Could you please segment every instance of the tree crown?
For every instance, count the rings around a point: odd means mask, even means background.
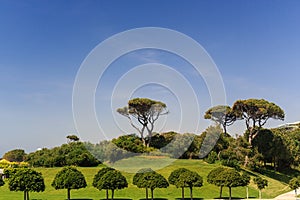
[[[62,170],[57,173],[51,185],[56,189],[77,189],[84,188],[87,186],[86,181],[83,174],[78,170],[74,167],[64,167]]]

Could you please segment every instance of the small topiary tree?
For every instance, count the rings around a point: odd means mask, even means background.
[[[18,169],[9,179],[9,190],[12,191],[23,191],[24,193],[24,200],[29,200],[29,192],[43,192],[45,189],[44,178],[43,180],[42,174],[31,169]]]
[[[134,175],[133,180],[133,184],[140,188],[145,188],[146,195],[146,199],[148,200],[148,187],[143,187],[141,183],[139,181],[142,177],[144,174],[145,173],[149,173],[154,171],[150,168],[144,168],[142,169],[141,169]]]
[[[192,171],[188,171],[181,173],[177,181],[176,185],[178,185],[178,187],[189,187],[190,191],[190,196],[191,200],[193,200],[193,193],[192,191],[193,187],[202,187],[203,185],[203,180],[201,176],[197,173]]]
[[[70,193],[71,189],[77,189],[84,188],[87,186],[85,178],[83,174],[78,170],[74,167],[64,167],[62,170],[57,173],[51,185],[53,187],[57,190],[60,189],[67,189],[67,196],[68,200],[70,200]]]
[[[93,183],[92,182],[93,187],[97,188],[100,186],[98,186],[102,177],[108,172],[114,170],[116,169],[114,169],[109,167],[105,167],[105,168],[100,169],[96,175],[94,176]],[[108,190],[110,189],[106,189],[106,199],[108,199]],[[102,189],[104,189],[103,187]]]
[[[226,169],[223,167],[218,167],[209,172],[208,176],[207,177],[207,181],[209,184],[213,184],[219,187],[220,187],[219,199],[220,198],[222,197],[222,192],[224,184],[218,179],[216,178]]]
[[[222,196],[222,187],[228,187],[229,189],[229,199],[231,200],[232,194],[232,189],[233,187],[246,186],[249,184],[250,179],[245,175],[241,175],[237,170],[231,168],[227,168],[219,167],[210,172],[207,177],[207,182],[215,185],[221,187],[220,196]]]
[[[182,200],[184,200],[184,187],[186,186],[182,185],[178,185],[177,183],[180,175],[184,173],[185,172],[189,171],[188,169],[184,168],[181,168],[177,169],[172,172],[171,173],[169,177],[168,178],[169,183],[176,186],[177,188],[181,188],[182,190]]]
[[[117,189],[122,189],[128,187],[128,184],[126,178],[118,171],[111,168],[102,168],[106,170],[101,170],[95,175],[93,183],[93,186],[100,190],[104,189],[107,191],[106,194],[106,199],[108,199],[108,190],[111,190],[112,192],[112,200],[114,199],[114,191]]]
[[[154,189],[157,188],[167,188],[169,185],[168,181],[160,174],[156,172],[151,169],[143,169],[140,171],[146,171],[143,173],[136,173],[138,174],[134,179],[133,181],[135,185],[140,188],[146,188],[146,199],[148,199],[147,189],[149,188],[151,191],[151,199],[153,200],[154,198]]]
[[[254,179],[254,183],[256,184],[259,190],[259,197],[261,200],[262,196],[262,189],[263,189],[268,186],[268,181],[265,179],[260,178],[262,177],[255,177]]]

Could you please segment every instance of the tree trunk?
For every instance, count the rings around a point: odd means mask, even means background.
[[[248,185],[246,188],[246,197],[248,200],[249,196]]]
[[[68,188],[67,191],[67,196],[68,200],[70,200],[70,190],[72,190]]]
[[[223,126],[224,133],[225,137],[227,133],[226,125],[223,124],[222,126]]]
[[[110,199],[109,198],[108,188],[107,190],[106,188],[106,200]]]
[[[27,200],[26,191],[24,191],[24,200]]]
[[[114,189],[112,189],[112,200],[114,200]]]
[[[221,186],[220,189],[220,198],[222,198],[222,190],[223,186]]]
[[[231,187],[229,187],[229,200],[233,199],[232,198],[231,195],[232,197],[231,191]]]
[[[146,188],[146,200],[148,200],[148,188]]]
[[[29,191],[26,191],[27,199],[28,200],[29,200]]]
[[[147,146],[146,141],[144,137],[140,138],[142,139],[143,146],[147,147],[145,146]]]
[[[190,187],[190,196],[191,200],[193,200],[193,198],[192,187]]]
[[[263,198],[262,197],[262,194],[260,189],[259,191],[259,199]]]
[[[184,187],[182,187],[182,200],[184,200]]]
[[[153,200],[154,198],[153,197],[153,193],[154,189],[151,188],[151,199]]]

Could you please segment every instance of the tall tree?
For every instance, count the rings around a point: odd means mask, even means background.
[[[126,179],[119,171],[115,170],[108,170],[99,180],[96,184],[95,183],[97,189],[101,190],[103,189],[107,190],[111,190],[112,194],[112,200],[114,199],[114,191],[117,189],[122,189],[128,187],[128,184]]]
[[[154,123],[158,120],[159,116],[164,115],[169,113],[166,109],[166,104],[162,102],[153,100],[146,98],[135,98],[128,101],[128,105],[122,108],[118,108],[117,111],[120,114],[124,116],[129,120],[132,127],[136,129],[139,133],[143,142],[143,144],[149,146],[150,142],[151,142],[152,134],[154,127]],[[146,142],[144,133],[147,129],[149,141]],[[141,125],[141,127],[138,126],[137,123]]]
[[[29,192],[43,192],[45,189],[44,178],[43,180],[42,174],[31,169],[18,169],[9,179],[9,190],[12,191],[23,191],[24,193],[24,200],[29,200]]]
[[[79,137],[75,135],[68,135],[66,138],[68,139],[68,143],[72,142],[76,142],[79,141]]]
[[[70,200],[70,193],[71,189],[77,189],[84,188],[87,186],[85,178],[83,174],[78,170],[74,167],[64,167],[62,170],[57,173],[51,185],[53,187],[57,190],[60,189],[67,189],[67,199]]]
[[[275,119],[284,120],[284,116],[285,116],[284,112],[279,106],[274,103],[267,101],[263,99],[249,99],[245,100],[237,100],[234,104],[232,108],[233,111],[237,118],[237,119],[241,120],[245,120],[247,131],[248,142],[250,146],[251,149],[252,147],[252,142],[254,138],[258,135],[262,126],[266,124],[266,123],[270,118]],[[248,162],[248,155],[245,156],[245,161],[244,165],[247,166]]]
[[[151,199],[153,200],[154,198],[154,189],[159,188],[166,188],[170,185],[169,184],[165,178],[160,174],[150,169],[146,169],[144,173],[141,174],[139,173],[138,177],[135,178],[135,182],[138,188],[149,188],[151,192]],[[146,195],[146,199],[148,199],[148,195]]]
[[[3,155],[3,159],[7,160],[11,162],[20,162],[24,161],[26,154],[24,150],[22,149],[15,149],[7,152]]]
[[[211,108],[206,111],[204,117],[206,119],[210,119],[212,120],[221,126],[222,126],[225,134],[227,133],[227,128],[225,127],[232,125],[236,120],[236,116],[232,110],[229,106],[222,105],[218,105]]]
[[[255,185],[256,183],[258,190],[259,188],[259,197],[261,200],[262,196],[262,189],[263,189],[268,186],[268,182],[267,180],[260,177],[255,177],[254,180]]]
[[[249,99],[245,100],[237,100],[234,104],[232,109],[238,120],[245,120],[247,131],[248,129],[248,141],[251,146],[252,144],[252,140],[256,137],[259,132],[259,129],[271,118],[275,119],[284,120],[285,115],[283,110],[277,105],[274,103],[267,101],[263,99]]]
[[[105,167],[105,168],[100,169],[94,177],[92,185],[96,188],[100,189],[99,188],[99,183],[100,183],[102,178],[107,172],[115,170],[115,169],[109,167]],[[110,189],[105,189],[106,191],[106,199],[108,200],[108,190]],[[103,189],[105,188],[100,188]]]

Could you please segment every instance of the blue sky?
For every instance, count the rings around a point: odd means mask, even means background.
[[[0,155],[9,150],[20,147],[28,152],[41,147],[52,147],[65,142],[66,135],[77,132],[73,119],[72,106],[72,93],[74,81],[81,64],[91,50],[104,40],[113,35],[130,29],[144,27],[162,27],[182,32],[195,40],[203,46],[216,64],[223,78],[228,104],[231,105],[236,99],[257,98],[264,98],[277,104],[285,110],[287,123],[300,120],[299,88],[300,56],[300,2],[295,0],[282,1],[272,0],[241,1],[237,0],[221,1],[210,0],[204,1],[57,1],[18,1],[0,0],[0,114],[1,126]],[[201,114],[209,107],[209,96],[204,82],[201,76],[194,76],[192,67],[183,60],[166,52],[155,50],[144,50],[123,56],[109,67],[101,80],[95,96],[98,120],[103,124],[103,129],[112,131],[104,134],[109,138],[122,134],[122,130],[133,131],[120,116],[112,117],[111,102],[109,98],[119,78],[134,66],[151,62],[157,62],[171,66],[187,78],[196,92]],[[159,121],[158,130],[165,131],[178,128],[179,113],[178,102],[168,89],[157,85],[148,85],[133,92],[133,96],[144,96],[167,101],[171,114]],[[243,123],[239,122],[230,128],[232,134],[242,133],[244,129]],[[199,118],[200,133],[209,123]],[[119,94],[120,100],[117,105],[126,104],[126,98]],[[267,126],[275,126],[283,122],[270,121]],[[183,130],[188,133],[190,124],[185,124]],[[79,133],[84,138],[85,133]]]

